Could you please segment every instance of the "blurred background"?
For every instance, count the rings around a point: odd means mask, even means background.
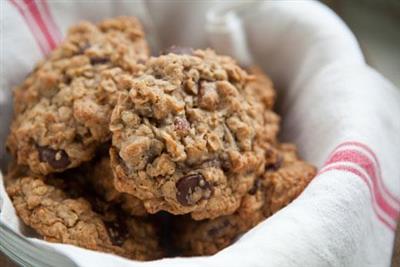
[[[355,34],[366,57],[367,63],[376,69],[395,84],[400,89],[400,0],[321,0],[338,14],[342,18]],[[400,267],[400,228],[398,227],[392,262],[392,267]],[[12,267],[16,266],[8,260],[0,253],[0,266],[8,267]]]
[[[380,72],[387,78],[393,82],[400,89],[400,0],[321,0],[337,13],[347,24],[355,34],[360,44],[368,63]]]
[[[367,61],[367,63],[376,69],[395,84],[400,90],[400,0],[321,0],[337,13],[342,18],[355,34],[359,42]],[[392,267],[400,267],[400,228],[398,224],[392,260]]]

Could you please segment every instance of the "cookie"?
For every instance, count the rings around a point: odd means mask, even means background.
[[[316,171],[314,167],[309,164],[298,159],[293,145],[283,144],[278,151],[271,151],[269,157],[270,166],[267,166],[265,173],[258,178],[254,184],[254,186],[243,199],[240,207],[234,214],[209,220],[196,221],[188,217],[175,219],[175,231],[174,244],[183,254],[188,256],[211,255],[232,244],[239,236],[247,231],[288,204],[299,195],[315,175]]]
[[[248,88],[250,89],[248,93],[254,97],[258,98],[267,110],[272,110],[275,104],[276,100],[276,92],[274,89],[273,84],[270,78],[264,73],[260,67],[256,66],[252,66],[245,69],[248,73],[254,75],[249,84]]]
[[[140,23],[135,18],[121,17],[103,21],[96,25],[87,22],[83,22],[71,28],[68,33],[65,40],[43,62],[39,63],[23,83],[14,90],[14,117],[7,143],[7,147],[20,165],[29,165],[30,169],[35,173],[44,175],[49,173],[58,172],[78,166],[82,163],[90,160],[93,156],[97,147],[111,138],[109,123],[111,112],[118,98],[116,78],[121,75],[133,75],[139,72],[143,66],[139,64],[148,58],[149,52]]]
[[[18,215],[24,223],[30,226],[41,235],[46,241],[70,244],[93,250],[111,253],[138,260],[149,260],[159,258],[164,254],[160,247],[156,227],[151,223],[120,212],[118,208],[87,192],[87,188],[83,188],[81,178],[71,177],[73,173],[63,174],[63,180],[56,177],[49,179],[41,177],[26,176],[15,179],[7,188],[7,192],[12,200]]]
[[[147,61],[144,74],[138,77],[123,77],[120,83],[131,90],[123,91],[112,114],[110,127],[112,138],[111,160],[115,175],[115,186],[118,191],[131,194],[142,200],[148,212],[153,213],[163,210],[175,214],[190,214],[196,220],[216,217],[233,213],[239,206],[242,198],[252,186],[255,178],[264,170],[264,155],[275,139],[278,131],[279,116],[266,108],[264,103],[269,101],[254,97],[254,85],[260,86],[263,82],[256,80],[258,76],[249,74],[238,66],[231,58],[217,55],[211,50],[197,50],[176,54],[171,53],[151,58]],[[269,88],[271,83],[264,83]]]
[[[117,204],[127,213],[131,215],[138,216],[143,216],[147,215],[147,212],[143,205],[143,201],[131,195],[126,193],[122,193],[116,190],[114,184],[114,175],[111,168],[109,156],[103,156],[98,160],[86,167],[87,176],[90,182],[93,186],[95,191],[104,198],[106,202]]]
[[[276,101],[276,92],[270,79],[258,66],[246,67],[246,71],[250,74],[248,82],[244,88],[246,97],[248,98],[248,101],[253,103],[253,105],[260,105],[257,108],[263,116],[264,123],[259,131],[265,131],[258,137],[265,139],[257,141],[260,144],[277,144],[277,135],[279,131],[280,127],[280,118],[273,110],[274,105]]]

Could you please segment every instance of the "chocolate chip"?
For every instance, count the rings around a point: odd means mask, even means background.
[[[220,163],[221,161],[221,167],[224,172],[228,172],[232,169],[232,165],[231,161],[227,158],[228,157],[224,155],[225,156],[221,157]]]
[[[69,85],[71,83],[72,79],[72,77],[68,75],[65,75],[62,81],[64,84]]]
[[[176,195],[177,199],[182,205],[186,206],[190,206],[195,204],[202,199],[206,199],[210,198],[212,191],[211,186],[204,178],[201,174],[190,174],[179,179],[176,185],[177,191]]]
[[[184,118],[176,117],[174,121],[175,132],[176,130],[179,134],[180,133],[184,134],[188,132],[190,128],[190,125],[188,121]]]
[[[109,59],[108,58],[98,57],[93,57],[95,58],[90,58],[90,62],[92,65],[103,64],[108,63],[109,61]]]
[[[73,142],[82,143],[83,139],[82,135],[78,134],[75,135],[73,140],[75,141]]]
[[[112,244],[117,246],[121,246],[125,242],[129,235],[129,233],[126,225],[124,221],[118,218],[117,220],[109,222],[105,222],[106,227],[108,231]]]
[[[254,183],[252,188],[247,192],[251,195],[252,195],[256,194],[261,185],[261,181],[258,179],[256,179]]]
[[[265,170],[268,171],[276,171],[282,166],[283,162],[283,157],[280,155],[278,155],[277,158],[278,159],[274,162],[266,165]]]
[[[160,55],[166,55],[170,53],[180,55],[193,55],[193,49],[189,47],[176,46],[172,46],[167,49],[163,51],[161,51]]]
[[[220,231],[220,229],[216,227],[211,228],[208,232],[208,235],[212,236],[216,236]]]
[[[41,162],[45,162],[52,166],[53,168],[58,169],[62,169],[66,167],[71,163],[69,158],[67,154],[64,150],[55,150],[51,148],[47,147],[38,147],[39,157],[39,158]]]
[[[87,198],[88,199],[94,212],[101,214],[105,214],[107,211],[108,207],[105,203],[105,202],[101,200],[92,192],[89,195],[86,191],[85,198]]]

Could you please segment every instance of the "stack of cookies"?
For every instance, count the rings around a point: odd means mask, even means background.
[[[214,51],[173,47],[158,57],[151,57],[141,25],[136,18],[122,17],[103,21],[96,25],[85,22],[71,28],[65,39],[14,91],[14,117],[7,142],[7,146],[14,159],[6,179],[7,191],[20,218],[46,240],[80,246],[84,248],[111,253],[138,260],[149,260],[178,255],[211,255],[231,244],[242,234],[289,203],[301,193],[315,174],[315,168],[297,157],[295,145],[278,143],[277,136],[279,129],[279,116],[273,112],[275,92],[269,79],[256,67],[242,68],[230,57],[217,55]]]

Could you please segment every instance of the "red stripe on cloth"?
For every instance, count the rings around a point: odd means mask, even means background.
[[[10,0],[11,3],[17,10],[23,18],[24,19],[34,38],[41,51],[45,56],[50,50],[46,42],[44,42],[39,34],[37,34],[36,27],[34,23],[35,22],[30,20],[33,18],[31,18],[29,13],[25,11],[25,9],[16,1],[18,0]]]
[[[372,183],[372,190],[376,199],[377,203],[385,213],[393,219],[397,219],[400,208],[400,206],[394,207],[384,199],[382,193],[379,189],[378,184],[378,178],[376,174],[373,162],[369,158],[358,151],[349,149],[349,150],[338,151],[331,156],[327,163],[328,164],[339,162],[351,162],[356,164],[363,168],[371,179]]]
[[[53,38],[49,31],[48,27],[45,23],[38,9],[34,0],[24,0],[25,4],[35,20],[38,26],[44,35],[48,43],[51,50],[55,48],[57,45],[56,41]]]
[[[364,149],[365,150],[372,156],[376,164],[378,172],[378,174],[381,178],[381,167],[378,159],[376,155],[373,150],[366,145],[362,143],[355,141],[348,141],[339,145],[336,149],[337,149],[344,146],[349,145],[357,146]],[[393,195],[390,191],[385,185],[382,180],[382,187],[386,195],[399,205],[400,205],[400,198]]]
[[[364,181],[368,188],[371,195],[371,198],[374,199],[372,195],[374,192],[373,188],[371,188],[371,186],[368,182],[368,178],[363,174],[356,169],[352,167],[348,166],[333,166],[325,169],[319,173],[319,175],[329,171],[336,170],[350,172],[358,176],[363,181]],[[377,216],[378,220],[382,222],[385,225],[391,230],[394,232],[396,229],[396,225],[395,227],[396,222],[394,220],[392,223],[386,219],[379,213],[377,205],[373,204],[372,202],[372,207],[376,216]]]
[[[62,35],[60,30],[56,23],[52,14],[50,11],[50,9],[47,1],[46,0],[42,0],[39,2],[41,7],[42,7],[44,12],[41,12],[43,17],[46,21],[50,28],[53,38],[56,42],[57,44],[60,43],[62,39]]]

